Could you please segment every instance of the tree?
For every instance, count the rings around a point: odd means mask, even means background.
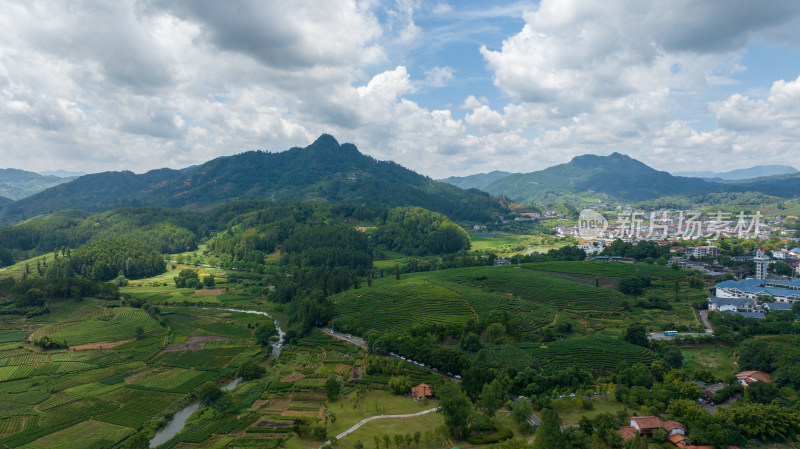
[[[514,404],[512,412],[512,418],[521,430],[524,429],[528,429],[529,425],[528,420],[533,411],[532,405],[530,400],[526,398],[518,398]]]
[[[358,439],[354,444],[353,447],[355,449],[364,449],[364,446],[360,439],[359,441]]]
[[[531,449],[566,449],[563,444],[562,433],[560,427],[560,420],[556,412],[550,409],[543,409],[541,423],[535,434],[535,439]]]
[[[277,330],[275,325],[273,321],[268,320],[263,322],[257,326],[254,332],[254,336],[257,342],[263,347],[268,346],[272,337],[277,335]]]
[[[726,448],[730,445],[740,444],[743,439],[738,429],[734,424],[714,415],[704,414],[700,418],[693,422],[690,428],[689,437],[700,443],[714,446],[715,448],[722,449]]]
[[[250,359],[247,359],[240,365],[237,371],[237,376],[242,378],[245,380],[251,380],[256,379],[261,377],[266,373],[266,369],[254,360]]]
[[[205,275],[203,279],[203,283],[206,288],[211,288],[215,286],[215,280],[213,276],[214,275]]]
[[[394,271],[395,279],[398,280],[400,279],[399,265],[396,264],[394,268]]]
[[[375,435],[374,436],[375,449],[380,449],[380,444],[381,440],[379,436]]]
[[[324,386],[325,390],[327,396],[330,401],[334,401],[338,400],[340,393],[340,385],[338,381],[337,381],[335,377],[331,376],[326,381]]]
[[[135,432],[125,443],[124,449],[147,449],[150,447],[149,440],[150,440],[146,434],[142,432]]]
[[[640,324],[633,324],[626,329],[625,333],[623,338],[626,342],[644,347],[649,347],[649,342],[647,338],[647,332],[644,326]]]
[[[390,390],[396,395],[402,395],[408,393],[411,389],[411,381],[409,376],[394,376],[390,378],[388,385]]]
[[[488,416],[492,417],[501,406],[505,398],[505,394],[503,388],[498,379],[494,379],[491,383],[484,385],[478,401],[478,404]]]
[[[743,398],[745,402],[767,404],[780,397],[780,391],[773,383],[757,381],[750,384],[744,390],[744,396]]]
[[[200,403],[206,405],[210,404],[216,401],[221,397],[223,393],[219,385],[212,381],[207,381],[199,387],[196,392],[196,396]]]
[[[173,278],[177,288],[195,288],[199,281],[198,273],[194,270],[190,269],[182,269],[177,277]]]
[[[445,381],[435,392],[440,401],[438,412],[442,413],[444,416],[445,425],[452,436],[459,438],[464,438],[466,434],[467,423],[471,409],[471,403],[460,387],[454,382]]]
[[[418,449],[421,438],[421,433],[420,431],[416,431],[413,435],[413,440],[416,446]]]
[[[140,326],[136,326],[135,330],[135,334],[137,337],[137,339],[141,337],[145,333],[144,330],[143,326],[139,325]]]
[[[391,439],[390,439],[389,435],[385,434],[382,437],[384,444],[385,448],[387,449],[389,448]]]
[[[393,439],[396,447],[399,448],[404,444],[404,438],[403,434],[399,434],[399,433],[394,435]]]

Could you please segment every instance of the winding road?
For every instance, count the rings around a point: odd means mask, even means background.
[[[382,419],[399,418],[407,418],[419,416],[434,412],[439,409],[436,407],[434,408],[411,414],[399,415],[379,415],[366,418],[362,420],[356,424],[352,427],[336,436],[335,438],[339,440],[353,432],[359,428],[363,425],[374,420]],[[332,444],[330,440],[327,440],[321,447]]]

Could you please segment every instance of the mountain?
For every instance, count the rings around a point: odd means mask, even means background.
[[[67,171],[59,169],[60,170],[51,170],[39,172],[42,176],[54,176],[64,178],[76,178],[87,174],[84,172],[75,172]]]
[[[444,179],[440,179],[439,181],[445,182],[463,189],[469,189],[473,188],[483,190],[486,186],[511,174],[510,172],[500,171],[493,171],[489,173],[482,173],[461,177],[454,176]]]
[[[10,199],[2,196],[0,196],[0,207],[12,202],[14,201]]]
[[[0,169],[0,196],[13,200],[17,200],[34,194],[56,185],[69,181],[70,180],[54,176],[44,176],[37,173],[16,169],[8,168],[10,169]]]
[[[768,165],[764,166],[756,166],[744,169],[740,169],[724,172],[703,171],[691,172],[682,172],[672,173],[677,176],[701,178],[708,181],[744,180],[749,179],[780,175],[797,174],[798,170],[791,166],[783,165]]]
[[[12,222],[59,209],[79,209],[95,212],[123,206],[156,205],[192,211],[202,211],[234,199],[263,199],[275,201],[307,201],[349,203],[383,207],[418,206],[458,219],[484,221],[506,208],[500,200],[478,190],[466,190],[420,175],[393,162],[378,161],[361,153],[353,144],[340,144],[332,136],[323,134],[310,146],[277,153],[254,151],[218,158],[197,166],[182,170],[159,169],[138,176],[131,172],[110,172],[87,175],[6,206],[0,214],[0,220]]]
[[[488,185],[485,189],[489,193],[506,196],[515,201],[523,203],[531,203],[546,198],[571,194],[582,195],[605,194],[613,198],[628,201],[640,201],[670,195],[697,193],[705,193],[722,189],[719,184],[707,182],[700,179],[674,176],[666,172],[656,170],[626,155],[614,153],[608,156],[586,155],[574,157],[569,163],[557,165],[540,171],[523,174],[512,174]]]

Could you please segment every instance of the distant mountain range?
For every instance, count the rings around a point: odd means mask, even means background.
[[[42,171],[38,173],[44,176],[54,176],[64,178],[74,178],[82,176],[88,174],[84,172],[75,172],[62,170],[54,170]]]
[[[494,182],[506,177],[511,174],[510,172],[500,171],[493,171],[489,173],[483,173],[460,177],[453,176],[445,179],[440,179],[440,181],[451,184],[463,189],[469,189],[473,188],[482,190]]]
[[[798,170],[791,166],[783,165],[767,165],[765,166],[757,166],[744,169],[740,169],[724,172],[703,171],[691,172],[677,172],[672,174],[676,176],[691,177],[701,178],[708,181],[712,181],[716,182],[720,181],[741,180],[780,175],[798,174]]]
[[[557,165],[543,170],[524,174],[512,174],[495,181],[486,186],[484,190],[495,195],[502,195],[521,203],[533,203],[543,199],[559,197],[565,195],[585,195],[590,196],[601,194],[617,199],[628,201],[640,201],[668,195],[703,193],[720,189],[719,185],[695,178],[677,177],[663,171],[656,170],[626,155],[614,153],[608,156],[586,155],[575,157],[569,163]]]
[[[63,178],[55,176],[45,176],[37,173],[16,169],[8,168],[10,169],[0,169],[0,196],[13,200],[17,200],[34,194],[56,185],[69,181],[73,178]]]
[[[200,165],[181,170],[161,169],[138,175],[129,171],[96,173],[84,176],[7,205],[0,210],[0,220],[7,223],[58,210],[75,209],[96,212],[124,206],[138,206],[153,205],[199,211],[236,199],[264,199],[278,201],[313,201],[361,204],[371,206],[392,207],[414,205],[445,214],[456,219],[485,221],[506,208],[502,201],[478,190],[466,190],[420,175],[393,162],[378,161],[361,153],[353,144],[340,144],[331,135],[323,135],[309,146],[276,153],[253,151],[215,159]]]

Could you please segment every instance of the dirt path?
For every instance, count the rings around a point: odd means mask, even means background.
[[[382,419],[403,418],[409,418],[423,415],[434,412],[439,409],[437,407],[427,410],[411,414],[399,415],[379,415],[366,418],[362,420],[358,423],[349,429],[343,432],[336,436],[336,439],[339,440],[353,432],[365,424],[374,420]],[[324,442],[321,447],[327,445],[331,445],[331,440]]]
[[[75,351],[86,350],[90,350],[107,349],[122,345],[123,344],[134,341],[134,339],[127,339],[123,340],[109,342],[101,342],[84,344],[80,345],[70,346],[70,349]]]
[[[460,297],[473,313],[476,319],[476,322],[479,322],[479,317],[476,311],[475,310],[467,300],[467,299],[458,292],[452,289],[446,287],[439,284],[437,284],[426,279],[425,281],[431,284],[448,290],[451,291]]]

